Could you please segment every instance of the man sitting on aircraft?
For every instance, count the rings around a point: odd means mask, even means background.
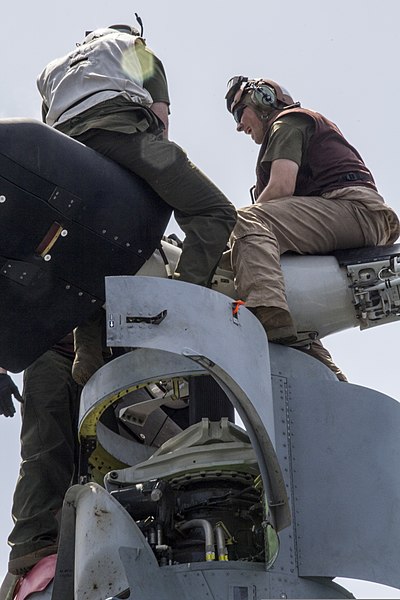
[[[238,295],[262,323],[270,341],[286,344],[296,344],[298,333],[287,304],[284,280],[280,264],[280,255],[289,252],[301,254],[325,254],[341,249],[392,244],[400,234],[399,219],[378,193],[372,176],[356,149],[349,144],[336,126],[321,114],[301,107],[282,86],[270,80],[237,76],[229,80],[226,98],[228,111],[232,113],[237,124],[237,131],[250,135],[255,143],[261,146],[256,168],[255,200],[253,204],[238,210],[238,220],[231,238],[231,258]],[[340,372],[319,341],[310,345],[309,353],[325,363],[342,379]]]
[[[98,151],[144,179],[174,211],[177,222],[186,235],[181,256],[174,277],[190,283],[208,286],[236,220],[235,208],[212,182],[188,160],[186,153],[176,144],[168,140],[169,95],[163,64],[146,46],[144,40],[135,28],[125,25],[114,25],[88,33],[81,44],[68,54],[48,64],[38,78],[38,87],[43,100],[43,118],[46,123]],[[95,322],[80,330],[76,346],[76,357],[72,376],[82,385],[102,363],[99,330]]]

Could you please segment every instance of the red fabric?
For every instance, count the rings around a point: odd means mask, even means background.
[[[45,590],[54,577],[56,568],[57,554],[53,554],[42,559],[20,580],[14,600],[24,600],[31,594]]]

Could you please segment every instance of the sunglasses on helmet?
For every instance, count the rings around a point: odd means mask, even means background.
[[[240,89],[243,83],[247,82],[249,78],[242,76],[234,76],[228,81],[227,86],[227,92],[225,96],[228,111],[231,112],[232,104],[235,97],[237,93]]]

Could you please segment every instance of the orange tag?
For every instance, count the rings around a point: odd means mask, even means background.
[[[233,302],[232,303],[232,312],[233,316],[236,316],[238,314],[240,306],[245,305],[245,302],[241,300],[237,300]]]

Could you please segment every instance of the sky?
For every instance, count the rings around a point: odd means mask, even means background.
[[[223,191],[237,207],[249,204],[249,188],[254,184],[254,171],[258,148],[250,138],[236,132],[232,117],[226,112],[224,100],[227,80],[234,75],[269,78],[282,83],[303,106],[319,111],[336,123],[350,142],[357,148],[374,175],[379,191],[393,208],[400,214],[400,197],[398,189],[400,122],[395,113],[400,91],[397,60],[400,48],[396,0],[336,0],[332,3],[321,0],[287,0],[281,3],[264,0],[241,1],[207,0],[196,2],[146,0],[109,2],[104,0],[69,1],[39,0],[34,2],[15,0],[3,4],[1,10],[0,63],[0,118],[25,117],[40,119],[40,99],[36,87],[36,76],[49,61],[70,51],[82,38],[85,31],[116,23],[134,22],[135,11],[143,18],[147,44],[163,61],[169,82],[171,102],[170,137],[184,148],[190,157]],[[380,391],[400,401],[398,386],[398,338],[400,326],[395,323],[364,332],[354,329],[325,338],[326,345],[351,382]],[[0,418],[0,445],[3,462],[0,501],[0,574],[6,571],[8,552],[6,539],[11,526],[11,501],[19,464],[19,418]],[[359,598],[399,598],[400,591],[363,582],[339,580]],[[173,221],[168,230],[180,233]],[[20,385],[21,375],[14,379]]]

